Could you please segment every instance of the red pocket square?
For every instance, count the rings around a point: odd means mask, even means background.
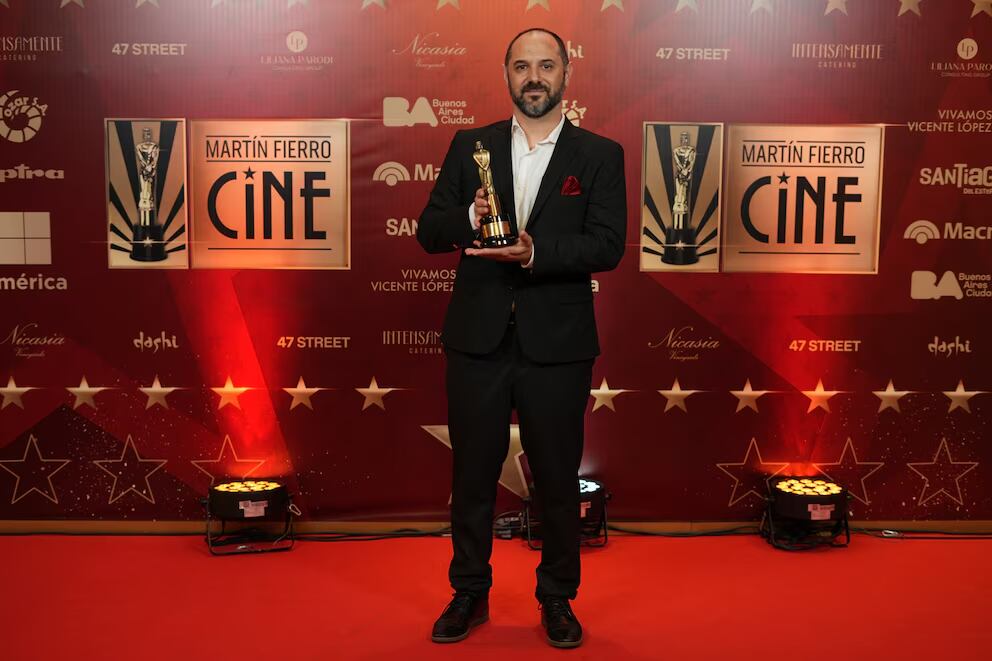
[[[577,178],[570,175],[564,181],[561,191],[561,195],[566,196],[573,196],[582,194],[581,187]]]

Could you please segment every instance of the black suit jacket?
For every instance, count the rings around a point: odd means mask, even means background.
[[[462,254],[442,333],[445,346],[465,353],[484,354],[496,349],[505,333],[513,305],[521,348],[526,356],[535,362],[558,363],[589,359],[599,354],[590,273],[614,269],[623,255],[626,232],[626,198],[623,151],[620,144],[574,126],[566,119],[540,187],[526,229],[534,240],[535,258],[533,269]],[[511,148],[511,122],[507,120],[484,127],[456,132],[428,202],[418,221],[417,239],[429,254],[471,247],[475,237],[467,215],[481,181],[472,157],[477,139],[490,151],[495,188],[506,211],[514,212]],[[562,185],[570,175],[578,180],[581,191],[579,195],[562,195]]]

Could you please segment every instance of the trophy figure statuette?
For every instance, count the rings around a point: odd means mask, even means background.
[[[157,220],[157,206],[155,196],[158,160],[160,152],[160,146],[153,141],[151,128],[144,128],[142,134],[142,142],[135,146],[139,181],[138,220],[133,225],[130,259],[143,262],[152,262],[165,260],[167,256],[165,251],[164,230]]]
[[[480,243],[483,248],[493,248],[509,246],[515,244],[518,237],[515,223],[508,213],[504,212],[499,198],[495,190],[490,163],[490,152],[484,148],[481,142],[477,140],[473,158],[478,167],[481,183],[488,201],[490,211],[486,216],[480,219]]]
[[[672,207],[672,225],[666,229],[665,244],[662,258],[662,262],[674,265],[688,265],[698,262],[696,239],[696,233],[691,224],[691,213],[689,201],[690,186],[696,157],[696,149],[689,144],[689,132],[682,132],[680,136],[680,145],[673,150],[675,182],[675,195]]]

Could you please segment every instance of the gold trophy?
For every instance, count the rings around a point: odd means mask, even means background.
[[[477,141],[473,159],[478,166],[481,183],[488,201],[490,211],[486,216],[480,219],[480,243],[483,248],[493,248],[509,246],[515,244],[518,238],[516,224],[509,214],[504,213],[500,200],[495,191],[490,164],[490,152],[483,148],[481,141]]]

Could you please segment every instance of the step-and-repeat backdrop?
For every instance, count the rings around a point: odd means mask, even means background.
[[[427,256],[415,241],[416,224],[453,133],[509,117],[511,107],[501,69],[508,40],[524,27],[546,26],[564,37],[574,70],[563,106],[569,120],[625,146],[629,213],[627,253],[617,270],[593,276],[603,354],[595,365],[582,474],[602,481],[613,494],[612,517],[641,520],[738,520],[758,516],[769,475],[826,475],[851,488],[853,516],[863,519],[991,519],[992,389],[992,1],[975,0],[0,0],[0,519],[101,520],[198,519],[208,485],[229,476],[286,478],[305,516],[315,519],[446,520],[450,485],[450,457],[439,330],[459,255]],[[516,428],[500,486],[500,505],[514,510],[530,488]]]

